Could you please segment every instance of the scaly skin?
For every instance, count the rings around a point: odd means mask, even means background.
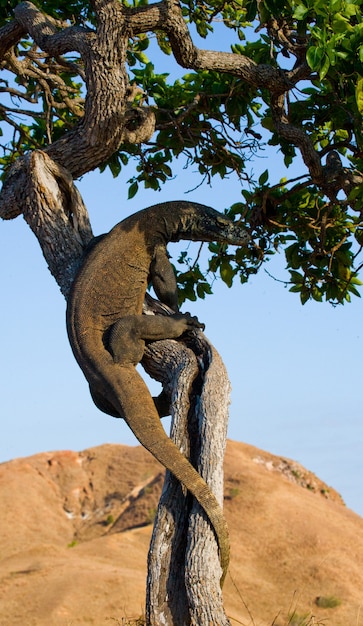
[[[179,313],[177,307],[177,289],[174,275],[166,253],[166,243],[181,239],[205,241],[218,241],[239,245],[245,245],[249,237],[243,230],[209,207],[185,202],[170,202],[156,205],[132,215],[117,225],[91,248],[72,286],[67,309],[67,330],[73,352],[89,383],[92,396],[97,406],[105,412],[125,420],[141,444],[182,482],[200,503],[212,524],[218,540],[223,582],[229,562],[229,542],[228,531],[221,507],[205,482],[165,433],[153,400],[147,387],[134,367],[142,358],[146,341],[179,337],[189,329],[203,327],[194,316]],[[170,317],[141,315],[144,297],[150,278],[160,300],[172,308],[176,313]]]

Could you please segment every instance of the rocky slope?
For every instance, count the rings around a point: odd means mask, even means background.
[[[146,561],[152,521],[163,481],[163,468],[141,447],[105,445],[80,452],[51,452],[0,464],[0,626],[58,626],[126,624],[126,618],[136,618],[143,613]],[[232,562],[225,586],[225,606],[233,624],[264,626],[303,626],[317,624],[329,626],[363,626],[363,547],[363,519],[346,508],[337,493],[295,462],[280,458],[244,444],[229,441],[225,464],[225,510],[231,533]]]

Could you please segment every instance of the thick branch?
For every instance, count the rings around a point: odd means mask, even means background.
[[[271,110],[275,127],[278,133],[285,139],[300,149],[304,162],[308,168],[313,181],[317,186],[322,186],[324,182],[324,173],[320,158],[309,136],[305,133],[303,129],[297,127],[290,123],[285,108],[285,95],[271,95]]]
[[[215,535],[199,504],[190,497],[171,474],[167,471],[149,552],[147,596],[147,626],[181,626],[185,624],[197,624],[201,626],[226,626],[230,623],[224,612],[220,581],[221,572]],[[227,375],[220,357],[201,332],[194,332],[185,343],[178,341],[161,341],[152,343],[147,347],[143,361],[144,368],[155,378],[161,382],[171,398],[173,422],[171,436],[175,443],[192,462],[222,505],[223,499],[223,463],[228,413],[230,387]],[[152,301],[152,309],[162,313],[159,303]],[[150,297],[146,298],[146,308],[150,309]]]
[[[125,10],[130,28],[136,33],[159,29],[165,31],[168,35],[175,59],[183,67],[196,70],[201,69],[219,71],[232,74],[241,78],[250,84],[257,87],[271,89],[281,93],[291,88],[291,83],[284,72],[270,66],[256,63],[251,59],[245,56],[232,53],[199,49],[195,46],[186,23],[183,17],[180,5],[177,0],[167,0],[145,7]]]
[[[53,160],[66,167],[75,178],[96,167],[112,154],[118,147],[122,139],[126,104],[126,94],[128,83],[125,67],[128,38],[119,19],[120,11],[116,2],[109,2],[108,11],[103,9],[109,18],[107,35],[104,28],[100,28],[100,32],[95,33],[79,27],[68,27],[59,31],[53,20],[44,15],[31,2],[24,2],[17,6],[16,18],[31,35],[39,47],[51,55],[58,55],[71,50],[79,52],[84,63],[87,89],[84,117],[75,128],[45,150]]]
[[[76,178],[97,167],[110,157],[119,147],[122,142],[139,143],[149,140],[155,130],[155,117],[152,109],[145,107],[133,109],[128,100],[129,81],[126,70],[126,63],[129,34],[128,28],[123,19],[122,5],[117,0],[95,2],[98,13],[98,28],[96,32],[80,27],[66,27],[45,15],[30,2],[24,2],[16,7],[15,14],[22,33],[26,30],[40,48],[50,55],[57,56],[70,50],[80,53],[85,69],[85,78],[87,90],[83,117],[77,125],[60,139],[44,149],[50,158],[65,168]],[[14,208],[9,210],[8,214],[17,212]]]
[[[26,29],[17,21],[13,21],[0,28],[0,61],[8,50],[18,42],[22,36],[26,33]]]
[[[18,205],[18,213],[22,212],[26,221],[38,239],[49,268],[56,280],[63,294],[67,296],[83,255],[85,247],[93,237],[87,211],[80,195],[72,180],[69,172],[51,160],[44,152],[35,151],[22,160],[18,160],[17,165],[22,176],[8,177],[4,197],[2,194],[3,206],[2,218],[9,218],[15,217],[11,214],[6,214],[6,209]]]
[[[92,37],[92,32],[87,29],[77,26],[69,26],[60,30],[57,26],[54,20],[50,18],[36,8],[31,2],[26,1],[21,3],[14,8],[14,13],[16,20],[26,32],[28,32],[40,48],[53,56],[64,54],[71,51],[77,51],[81,53],[85,51],[87,47],[87,38]]]
[[[164,0],[148,5],[141,5],[132,8],[128,7],[124,7],[124,15],[130,30],[133,34],[147,33],[148,32],[158,30],[162,30],[165,25],[166,13],[166,8]]]

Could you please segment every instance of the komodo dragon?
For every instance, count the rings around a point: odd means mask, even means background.
[[[190,329],[205,328],[195,317],[178,312],[177,285],[173,270],[167,256],[166,246],[168,242],[181,240],[217,241],[244,246],[248,239],[247,233],[224,216],[207,206],[181,201],[161,203],[141,211],[123,220],[91,247],[73,283],[67,306],[67,330],[73,352],[88,381],[92,398],[99,409],[116,417],[123,417],[140,443],[154,455],[197,499],[209,518],[217,537],[223,574],[221,584],[225,576],[229,559],[229,544],[228,531],[221,507],[205,482],[166,434],[163,428],[154,402],[145,383],[135,368],[142,358],[146,342],[162,339],[177,338]],[[144,296],[150,280],[159,299],[175,312],[171,317],[142,315]]]

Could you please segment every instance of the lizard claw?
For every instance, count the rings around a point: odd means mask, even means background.
[[[205,324],[200,322],[197,317],[198,316],[193,316],[188,312],[184,314],[188,325],[188,330],[199,329],[203,331],[205,330]]]
[[[200,329],[204,331],[205,325],[199,321],[197,317],[193,316],[189,313],[176,313],[172,316],[180,329],[180,336],[185,333],[196,329]]]

